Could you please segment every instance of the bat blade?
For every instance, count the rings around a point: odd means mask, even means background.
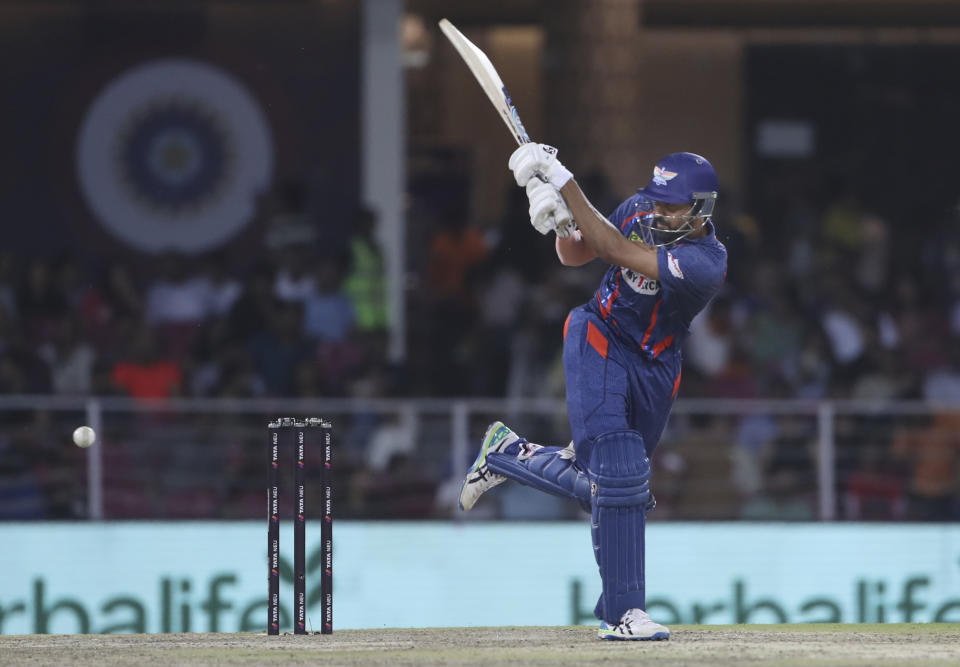
[[[446,18],[439,20],[439,26],[464,61],[508,128],[511,134],[519,145],[532,142],[498,73],[486,54],[468,39]]]

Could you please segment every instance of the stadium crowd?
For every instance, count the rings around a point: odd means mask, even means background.
[[[346,236],[332,238],[297,209],[275,211],[266,227],[262,260],[238,266],[228,254],[157,257],[87,265],[82,257],[26,257],[0,252],[0,394],[123,395],[138,399],[205,397],[563,396],[559,333],[569,308],[590,298],[603,267],[563,268],[554,259],[552,245],[528,229],[522,193],[511,195],[504,221],[484,227],[468,224],[445,204],[413,206],[409,215],[410,242],[408,284],[409,356],[401,368],[386,358],[388,328],[382,253],[375,239],[376,218],[368,211],[357,212]],[[728,204],[717,217],[720,238],[728,247],[730,260],[725,290],[694,323],[685,353],[681,398],[919,399],[960,403],[960,231],[954,210],[926,222],[923,233],[902,239],[895,225],[852,195],[841,194],[822,204],[795,200],[777,221],[760,220]],[[693,518],[714,512],[718,518],[814,518],[814,422],[773,416],[675,418],[658,464],[663,517]],[[955,414],[907,420],[849,418],[838,420],[838,481],[844,518],[960,519],[960,437]],[[446,513],[438,480],[419,473],[408,452],[398,452],[371,469],[357,453],[345,502],[348,515],[423,517]],[[0,518],[81,515],[60,497],[37,500],[25,514],[3,503],[29,455],[15,450],[16,434],[3,428],[0,445]],[[240,462],[239,473],[252,516],[260,516],[260,468]],[[599,171],[585,179],[584,188],[596,203],[611,209],[618,200]],[[698,467],[713,470],[712,496],[697,503],[691,479]],[[406,504],[391,501],[383,491],[401,485],[414,490]],[[206,511],[234,515],[237,509],[221,510],[226,491]],[[371,440],[378,428],[359,429]],[[731,502],[714,502],[727,489]],[[718,460],[730,470],[716,474]]]

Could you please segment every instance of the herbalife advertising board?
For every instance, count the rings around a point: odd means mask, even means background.
[[[960,622],[960,525],[928,525],[656,523],[648,527],[648,609],[663,623],[879,622]],[[7,634],[101,632],[262,631],[266,620],[266,537],[262,522],[188,522],[180,523],[70,523],[0,524],[0,632]],[[336,525],[334,571],[334,628],[361,628],[497,625],[560,625],[589,623],[600,586],[586,523],[343,523]],[[318,531],[308,533],[308,626],[319,628],[317,589],[319,582]],[[284,625],[291,626],[290,545],[285,543],[281,599]]]

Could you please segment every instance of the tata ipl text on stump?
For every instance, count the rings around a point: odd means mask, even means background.
[[[307,634],[306,608],[307,604],[305,572],[306,567],[305,546],[306,513],[305,482],[307,470],[307,452],[316,450],[317,445],[321,447],[323,463],[320,467],[321,494],[323,505],[323,518],[321,522],[321,549],[323,564],[321,578],[321,634],[332,633],[332,471],[332,423],[321,418],[298,418],[284,417],[268,423],[268,453],[269,461],[267,487],[268,511],[268,611],[267,634],[278,635],[280,631],[280,497],[281,476],[280,467],[281,452],[290,452],[294,461],[293,466],[294,504],[293,510],[294,554],[293,576],[294,584],[294,634]]]

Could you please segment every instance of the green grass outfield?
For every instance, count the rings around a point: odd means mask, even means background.
[[[960,665],[960,624],[795,624],[781,625],[674,626],[670,641],[648,642],[618,642],[597,640],[595,626],[346,630],[327,635],[269,637],[261,633],[156,634],[150,635],[0,635],[0,665],[224,665],[295,664],[350,665],[648,665],[662,667],[699,665],[722,666],[802,666],[859,667],[876,665],[902,667]]]

